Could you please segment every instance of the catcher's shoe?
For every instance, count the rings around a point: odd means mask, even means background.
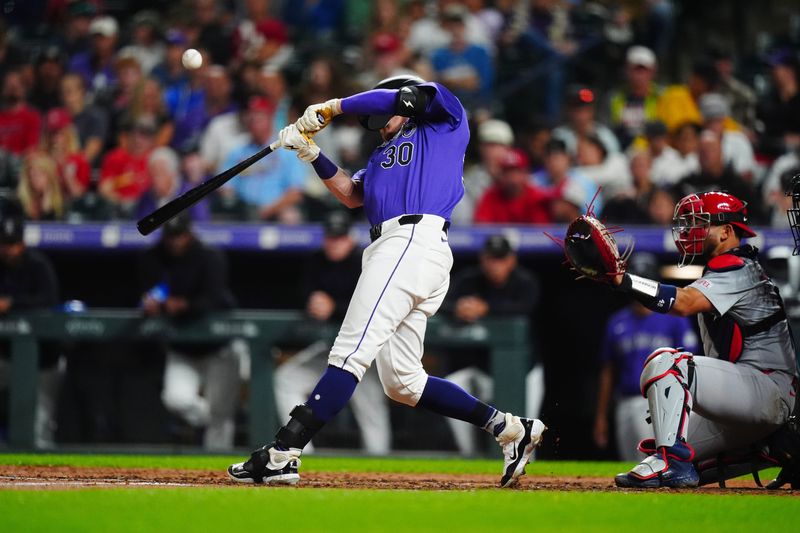
[[[660,447],[656,450],[654,439],[646,439],[640,443],[639,448],[642,452],[651,454],[629,472],[618,474],[615,478],[615,483],[618,487],[627,488],[689,488],[698,486],[700,477],[692,461],[694,457],[694,451],[691,446],[680,440],[670,447]]]
[[[227,472],[232,481],[242,483],[296,485],[300,479],[298,471],[301,462],[299,458],[301,453],[300,449],[294,448],[287,450],[278,450],[273,443],[254,451],[248,461],[234,464],[228,467]]]
[[[534,449],[540,445],[543,433],[547,429],[543,422],[537,419],[522,418],[506,412],[505,417],[506,426],[496,438],[497,442],[502,446],[504,457],[504,469],[500,483],[500,487],[507,487],[515,484],[518,478],[525,473],[525,467],[529,462]]]

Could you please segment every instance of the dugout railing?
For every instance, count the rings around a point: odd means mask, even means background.
[[[254,447],[270,440],[276,430],[278,418],[274,408],[272,347],[288,331],[305,330],[309,340],[324,338],[332,340],[336,333],[336,326],[305,325],[303,313],[291,311],[231,311],[178,322],[162,318],[144,317],[140,311],[133,309],[98,309],[79,313],[42,312],[13,314],[0,317],[0,338],[8,341],[10,356],[8,434],[8,443],[11,448],[21,450],[34,450],[34,426],[37,403],[37,379],[39,356],[39,341],[77,342],[114,342],[169,341],[214,342],[231,339],[241,339],[249,345],[251,362],[249,396],[249,444]],[[473,325],[457,325],[434,316],[429,322],[426,334],[426,345],[454,349],[463,348],[483,348],[487,350],[493,379],[502,386],[495,387],[495,402],[513,412],[525,412],[525,377],[530,367],[531,355],[527,321],[522,318],[487,319]]]

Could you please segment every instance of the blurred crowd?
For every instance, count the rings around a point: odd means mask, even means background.
[[[28,219],[79,221],[137,218],[258,150],[309,104],[366,90],[385,77],[412,72],[450,87],[468,110],[473,133],[464,171],[466,194],[453,216],[455,223],[543,223],[568,221],[594,200],[593,209],[613,222],[669,224],[675,198],[697,190],[724,189],[746,200],[754,224],[785,225],[783,190],[787,178],[800,169],[800,110],[798,36],[776,37],[763,51],[755,68],[742,69],[733,48],[710,46],[687,63],[686,76],[669,74],[660,64],[672,60],[678,7],[676,1],[451,0],[177,0],[173,2],[85,0],[32,0],[10,3],[0,26],[0,188],[17,192]],[[255,165],[191,212],[195,220],[304,222],[323,220],[333,202],[310,168],[288,154],[279,152]],[[314,138],[328,156],[350,172],[358,170],[378,141],[347,116]],[[186,48],[197,48],[204,57],[202,68],[187,70],[180,61]]]

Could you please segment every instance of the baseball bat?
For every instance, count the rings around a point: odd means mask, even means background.
[[[148,235],[182,211],[190,207],[240,173],[275,150],[280,147],[280,141],[274,141],[269,145],[232,167],[216,175],[197,186],[193,188],[154,211],[137,222],[137,228],[140,234],[144,236]],[[324,110],[318,113],[319,124],[324,124],[332,118],[330,111]],[[316,131],[304,134],[309,138],[318,132]]]
[[[193,188],[154,211],[137,222],[137,228],[140,234],[146,236],[182,211],[190,207],[243,171],[272,152],[280,146],[280,141],[275,141],[241,162],[230,168],[216,175],[197,186]]]

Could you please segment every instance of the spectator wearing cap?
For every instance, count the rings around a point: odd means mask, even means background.
[[[714,190],[726,191],[747,203],[747,209],[749,220],[756,224],[764,222],[764,210],[759,198],[752,184],[735,171],[732,164],[726,162],[723,157],[721,139],[717,134],[709,130],[705,130],[700,134],[698,157],[700,166],[699,171],[684,178],[677,186],[678,192],[677,196],[681,197],[694,193],[699,193]]]
[[[597,135],[591,134],[579,138],[575,162],[575,171],[587,177],[594,184],[595,188],[602,188],[601,194],[606,201],[616,196],[630,194],[632,186],[632,181],[627,159],[622,153],[607,153],[604,144]]]
[[[568,90],[567,101],[567,122],[553,130],[552,137],[564,142],[571,157],[576,157],[579,138],[595,134],[603,144],[607,153],[618,153],[620,149],[619,142],[613,132],[606,126],[596,121],[596,96],[593,90],[584,86],[573,86]]]
[[[287,223],[298,223],[301,217],[298,209],[303,196],[302,192],[306,174],[301,162],[287,150],[279,150],[267,157],[262,159],[231,180],[230,188],[255,211],[256,218],[264,220],[276,220]],[[226,157],[223,167],[229,168],[257,152],[272,141],[274,104],[263,97],[253,97],[249,100],[246,121],[249,137],[246,143],[234,147]]]
[[[87,103],[87,98],[84,79],[79,75],[74,73],[68,73],[61,79],[61,101],[63,107],[70,116],[77,132],[80,146],[83,154],[87,161],[92,165],[96,164],[108,138],[109,122],[108,115],[104,109]]]
[[[118,54],[134,57],[140,65],[144,75],[149,76],[155,67],[163,61],[165,56],[165,47],[161,37],[161,32],[159,16],[156,12],[149,10],[144,10],[135,14],[131,21],[131,43],[121,49]]]
[[[657,70],[657,63],[655,54],[647,47],[637,45],[629,48],[626,55],[625,76],[625,87],[612,92],[609,102],[609,124],[623,147],[627,146],[638,136],[644,134],[644,126],[646,122],[657,118],[657,103],[662,91],[654,82]]]
[[[10,313],[32,311],[50,311],[58,304],[59,293],[58,280],[53,267],[46,255],[25,245],[24,235],[25,223],[22,208],[18,202],[9,196],[0,197],[0,316],[6,316]],[[56,410],[58,395],[59,374],[57,365],[60,354],[60,347],[52,342],[39,342],[39,370],[37,384],[30,383],[26,386],[37,387],[37,407],[34,428],[35,446],[40,449],[52,447],[56,425]],[[7,384],[11,382],[12,376],[9,363],[10,341],[6,339],[0,341],[0,392],[7,393]]]
[[[41,116],[38,111],[28,105],[26,101],[26,91],[24,86],[21,72],[17,70],[7,70],[3,79],[0,95],[0,148],[16,155],[25,154],[37,146],[40,140]]]
[[[91,36],[91,45],[90,50],[73,56],[69,65],[69,71],[75,72],[81,75],[90,93],[95,94],[102,94],[109,91],[116,84],[116,75],[114,67],[115,53],[119,29],[116,19],[110,16],[99,16],[93,19],[89,27],[89,32]]]
[[[488,237],[481,250],[478,267],[467,268],[454,275],[448,294],[442,306],[443,312],[459,325],[471,325],[485,318],[518,317],[530,322],[539,303],[540,285],[534,274],[518,264],[517,255],[507,238],[499,233]],[[460,386],[483,401],[490,402],[494,396],[494,384],[488,372],[488,359],[485,350],[459,350],[453,358],[452,372],[444,378]],[[544,374],[542,365],[531,355],[532,367],[526,378],[526,417],[538,417],[544,394]],[[475,427],[453,419],[450,423],[460,454],[469,456],[477,452]]]
[[[476,206],[487,189],[500,175],[502,171],[502,166],[508,152],[514,145],[514,134],[511,128],[506,122],[496,119],[490,119],[482,122],[477,126],[478,149],[479,161],[466,165],[463,176],[464,195],[455,208],[451,216],[451,221],[455,224],[470,224],[474,221]]]
[[[491,57],[485,47],[469,43],[467,39],[465,19],[468,13],[465,7],[459,4],[450,4],[443,12],[443,25],[449,36],[449,46],[436,49],[431,56],[431,63],[438,81],[447,86],[461,101],[466,108],[473,110],[478,107],[486,107],[491,100],[494,77],[494,68]]]
[[[323,225],[322,248],[311,255],[306,262],[300,285],[300,301],[305,302],[305,314],[307,318],[285,337],[280,349],[279,365],[274,374],[276,407],[281,410],[303,403],[315,386],[320,372],[325,370],[332,339],[312,341],[319,336],[318,331],[327,325],[338,326],[343,318],[361,271],[361,253],[351,233],[351,222],[348,212],[332,211],[326,218]],[[375,369],[370,369],[361,381],[358,388],[365,386],[363,392],[357,389],[350,402],[354,417],[359,427],[364,450],[371,455],[387,455],[391,448],[391,431],[388,405]]]
[[[77,131],[68,112],[62,108],[52,108],[45,116],[45,126],[42,138],[42,150],[51,157],[55,163],[62,196],[67,203],[81,197],[86,191],[89,185],[91,169],[89,164],[80,149],[80,144]]]
[[[641,458],[637,449],[638,443],[653,433],[648,423],[648,401],[641,394],[639,382],[642,367],[649,354],[662,346],[678,346],[692,354],[698,348],[698,340],[690,322],[687,318],[653,312],[634,300],[630,305],[611,315],[608,320],[598,357],[601,367],[599,375],[593,436],[597,448],[606,449],[611,443],[612,430],[615,426],[615,440],[619,460],[633,461]],[[652,254],[641,252],[633,255],[628,262],[629,273],[655,280],[661,279],[659,260]],[[614,424],[610,424],[609,415],[614,404]]]
[[[150,75],[159,81],[166,91],[173,90],[189,82],[187,71],[182,64],[182,57],[183,53],[188,47],[188,39],[184,32],[178,29],[172,28],[166,31],[164,35],[165,47],[165,51],[163,61],[154,67]]]
[[[134,123],[123,123],[122,130],[127,139],[124,144],[106,154],[102,161],[98,189],[101,195],[126,213],[132,213],[137,201],[151,187],[151,179],[147,167],[149,156],[155,145],[156,125],[152,120],[141,119]]]
[[[768,57],[768,64],[771,69],[772,88],[759,102],[757,116],[763,124],[761,135],[760,150],[769,156],[778,156],[789,150],[797,149],[800,145],[800,62],[796,49],[784,48],[776,51]]]
[[[59,181],[56,163],[47,153],[40,151],[30,153],[24,157],[20,173],[20,178],[17,190],[17,194],[25,214],[26,218],[33,220],[59,220],[64,216],[65,204]]]
[[[601,212],[604,199],[597,194],[597,186],[586,176],[582,174],[572,167],[566,145],[561,139],[553,138],[546,144],[545,149],[546,154],[543,169],[534,173],[531,177],[533,185],[545,191],[546,195],[554,201],[566,197],[566,205],[559,205],[559,207],[568,207],[570,212],[576,209],[579,214],[586,211],[586,205],[590,200],[594,199],[593,207],[595,212]],[[551,216],[555,203],[551,202]],[[560,216],[559,220],[564,221],[564,216]]]
[[[759,170],[750,141],[746,135],[739,129],[730,116],[730,110],[727,99],[720,93],[706,93],[700,99],[700,110],[704,120],[704,128],[715,133],[721,138],[724,162],[731,164],[734,170],[748,181],[752,181]]]
[[[699,125],[703,123],[699,108],[699,99],[703,94],[714,91],[719,81],[719,76],[715,67],[709,59],[700,59],[694,63],[687,84],[681,84],[671,85],[665,88],[658,103],[658,119],[664,122],[671,133],[678,127],[689,122]]]
[[[512,148],[506,150],[500,165],[500,172],[492,186],[487,189],[479,201],[475,210],[475,223],[494,223],[517,224],[547,223],[551,221],[549,210],[549,197],[545,192],[531,184],[527,156],[520,150]]]
[[[731,118],[751,132],[755,129],[757,97],[755,91],[749,86],[735,77],[735,67],[733,53],[728,48],[717,48],[711,51],[711,56],[719,76],[717,91],[727,99]]]
[[[135,217],[140,219],[187,191],[191,186],[182,179],[181,172],[181,162],[177,153],[169,147],[162,146],[153,150],[148,159],[148,170],[152,183],[149,189],[139,198],[136,208]],[[205,198],[189,208],[188,213],[193,221],[207,221],[211,218],[208,202]]]
[[[228,285],[227,262],[222,252],[202,243],[194,234],[188,213],[181,213],[164,225],[159,241],[140,256],[138,269],[143,312],[149,316],[163,316],[169,320],[178,321],[203,316],[210,312],[229,309],[234,306],[234,299]],[[203,447],[207,450],[229,450],[233,446],[235,433],[234,416],[239,396],[239,358],[230,342],[184,342],[165,345],[166,357],[161,398],[166,408],[196,428],[203,429]]]
[[[279,68],[285,68],[290,62],[294,55],[294,48],[290,42],[286,26],[280,21],[273,19],[259,22],[256,26],[258,38],[245,55],[245,59],[253,62],[261,67],[268,66]]]
[[[92,19],[97,15],[97,9],[94,3],[90,0],[74,0],[67,5],[66,12],[66,21],[61,30],[58,41],[63,52],[70,58],[82,53],[88,52],[91,45],[91,37],[90,28]]]
[[[645,124],[644,131],[644,136],[647,142],[647,146],[634,151],[646,150],[649,154],[651,161],[651,180],[655,186],[671,186],[699,168],[695,152],[689,153],[690,157],[685,158],[674,148],[669,143],[669,137],[666,125],[661,120],[653,120]]]
[[[36,60],[34,86],[30,98],[31,104],[41,112],[45,112],[59,105],[60,87],[61,80],[64,74],[65,58],[59,48],[55,46],[47,46],[38,56]]]

